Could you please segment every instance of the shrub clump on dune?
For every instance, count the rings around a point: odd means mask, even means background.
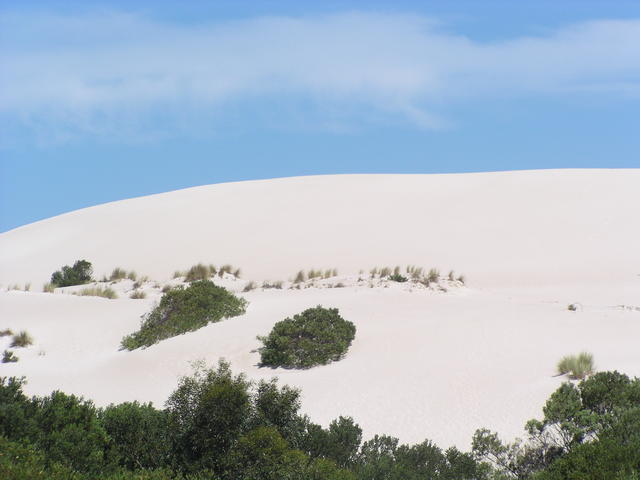
[[[139,330],[123,338],[121,346],[127,350],[131,350],[152,345],[164,339],[169,338],[204,327],[211,322],[217,322],[225,318],[237,316],[245,313],[247,301],[237,297],[223,287],[217,286],[209,280],[194,281],[187,289],[180,286],[169,290],[163,295],[159,304],[148,314],[144,317]]]
[[[71,268],[67,265],[63,266],[62,269],[57,271],[52,274],[50,283],[58,287],[78,285],[89,283],[92,279],[93,268],[91,263],[85,260],[77,260]]]
[[[339,315],[338,309],[333,308],[329,309],[318,306],[306,310],[299,314],[276,323],[268,336],[258,338],[265,345],[260,349],[261,361],[262,366],[293,368],[308,368],[338,360],[346,353],[355,336],[356,328],[353,323],[345,320]]]
[[[113,289],[108,287],[104,288],[102,287],[96,286],[94,287],[90,287],[84,288],[77,293],[77,295],[82,296],[94,296],[111,299],[118,299],[117,293]]]

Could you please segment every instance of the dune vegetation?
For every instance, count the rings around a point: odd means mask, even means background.
[[[0,452],[0,477],[9,479],[90,480],[169,480],[239,479],[340,480],[403,479],[460,480],[559,480],[571,478],[586,480],[636,480],[640,462],[640,380],[615,372],[600,372],[576,385],[564,382],[546,401],[543,418],[527,422],[527,439],[506,445],[490,429],[478,429],[473,436],[471,452],[463,452],[454,447],[444,450],[428,440],[412,445],[402,444],[394,437],[379,434],[364,442],[361,427],[352,418],[340,416],[324,428],[299,413],[301,392],[273,381],[252,382],[243,375],[234,375],[228,363],[221,361],[216,369],[198,365],[192,375],[182,378],[162,409],[132,401],[97,409],[91,401],[58,391],[44,397],[27,397],[22,390],[24,379],[0,377]]]
[[[140,329],[122,339],[121,346],[128,350],[150,346],[162,340],[201,328],[212,322],[217,322],[225,318],[234,317],[244,313],[247,305],[246,300],[237,297],[223,287],[217,286],[210,280],[196,280],[186,288],[179,286],[168,290],[162,297],[159,303],[151,312],[144,316]]]
[[[345,320],[339,315],[338,309],[332,308],[328,309],[321,306],[317,306],[285,319],[276,323],[270,333],[266,336],[257,338],[264,344],[260,349],[261,365],[274,367],[297,368],[308,368],[338,360],[346,353],[355,336],[356,328],[353,323]]]

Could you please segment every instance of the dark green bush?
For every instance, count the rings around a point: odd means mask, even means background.
[[[237,297],[222,287],[217,286],[208,280],[200,280],[193,283],[186,288],[179,286],[168,291],[163,295],[159,304],[148,314],[144,317],[139,330],[123,338],[121,345],[126,349],[131,350],[141,347],[153,345],[161,340],[202,328],[211,322],[217,322],[225,318],[237,316],[243,314],[246,309],[246,300]]]
[[[345,320],[339,315],[338,309],[327,309],[320,306],[306,310],[299,314],[276,323],[268,336],[257,338],[265,344],[260,350],[262,365],[266,366],[292,368],[308,368],[340,359],[347,351],[355,336],[356,328],[353,323]]]
[[[61,287],[85,284],[91,281],[93,271],[91,263],[85,260],[77,260],[71,268],[67,265],[63,266],[61,270],[54,272],[51,277],[51,284]]]
[[[395,273],[389,277],[389,280],[396,282],[403,283],[408,281],[408,278],[403,276],[399,273]]]
[[[119,465],[130,470],[141,468],[148,469],[159,468],[165,465],[170,455],[168,434],[168,416],[166,411],[156,409],[150,404],[141,404],[137,402],[129,402],[116,405],[110,405],[98,414],[102,425],[112,440],[110,455]]]
[[[19,359],[14,353],[13,351],[9,350],[4,350],[1,362],[4,363],[14,363],[18,361]]]

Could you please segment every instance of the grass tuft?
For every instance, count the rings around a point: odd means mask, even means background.
[[[129,298],[132,299],[145,299],[147,295],[145,295],[147,294],[143,291],[136,290],[132,292]]]
[[[114,299],[118,298],[117,294],[112,288],[108,287],[103,287],[97,286],[95,287],[88,287],[83,289],[79,291],[78,295],[83,296],[94,296],[106,298],[110,299]]]
[[[33,344],[33,339],[26,331],[22,331],[17,334],[13,336],[12,341],[10,345],[11,348],[20,347],[25,347]]]
[[[568,374],[569,378],[576,380],[579,379],[583,379],[587,376],[593,373],[595,369],[592,354],[587,352],[581,352],[580,354],[576,355],[565,356],[558,362],[557,367],[558,374],[563,375]]]
[[[13,334],[12,330],[8,329],[3,329],[5,330],[0,330],[0,337],[9,336],[13,335]]]
[[[45,283],[43,287],[43,292],[48,293],[54,293],[55,289],[58,286],[52,283]]]

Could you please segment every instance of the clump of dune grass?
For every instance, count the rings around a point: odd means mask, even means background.
[[[25,347],[33,344],[33,338],[24,330],[13,336],[10,347],[14,348],[19,347]]]
[[[114,299],[118,298],[116,292],[112,288],[108,287],[103,287],[97,286],[95,287],[88,287],[83,289],[78,292],[78,295],[83,296],[94,296],[106,298],[110,299]]]
[[[19,360],[17,356],[15,355],[13,351],[9,350],[4,350],[1,362],[4,363],[13,363],[18,361]]]
[[[583,379],[587,376],[593,373],[595,369],[592,354],[587,352],[581,352],[581,354],[565,356],[558,362],[557,367],[558,374],[563,375],[568,374],[569,378],[576,380],[579,379]]]
[[[390,276],[392,273],[392,269],[389,267],[384,267],[380,269],[379,274],[380,278],[384,278]]]
[[[128,272],[127,277],[129,280],[136,281],[137,279],[137,274],[136,272],[132,270],[133,271]]]
[[[13,335],[13,334],[12,330],[8,329],[3,329],[5,330],[0,330],[0,337],[9,336]]]
[[[130,295],[129,299],[145,299],[146,297],[146,293],[143,291],[138,290],[134,290]]]
[[[302,270],[300,270],[296,275],[293,281],[294,284],[298,284],[306,281],[306,275],[304,271]]]
[[[31,289],[31,283],[26,283],[24,286],[24,290],[25,292],[29,292]]]
[[[127,271],[119,267],[116,267],[112,272],[109,278],[110,281],[115,281],[125,279],[127,276]]]
[[[256,287],[257,289],[257,284],[255,282],[251,281],[244,286],[243,291],[244,292],[248,292],[254,290]]]
[[[466,281],[466,279],[464,275],[459,275],[457,279],[457,281],[463,284],[464,285]]]
[[[281,281],[273,281],[275,282],[268,281],[264,281],[262,284],[261,288],[266,289],[282,289],[283,287],[283,282]]]
[[[434,268],[431,268],[428,273],[427,278],[430,283],[434,283],[439,281],[440,277],[440,271]]]
[[[229,264],[226,264],[219,268],[218,275],[219,277],[223,277],[225,273],[230,274],[232,274],[233,270],[233,266]]]
[[[173,278],[176,279],[181,277],[185,277],[186,276],[186,272],[180,271],[181,270],[176,270],[173,275]]]
[[[48,293],[54,293],[55,289],[58,286],[52,283],[45,283],[43,287],[43,292]]]
[[[196,281],[201,280],[205,280],[209,278],[215,274],[215,268],[212,274],[210,267],[201,263],[198,263],[190,268],[187,272],[185,276],[185,281],[190,283]]]
[[[161,292],[163,293],[167,293],[169,291],[173,288],[171,285],[164,285],[162,288]]]

